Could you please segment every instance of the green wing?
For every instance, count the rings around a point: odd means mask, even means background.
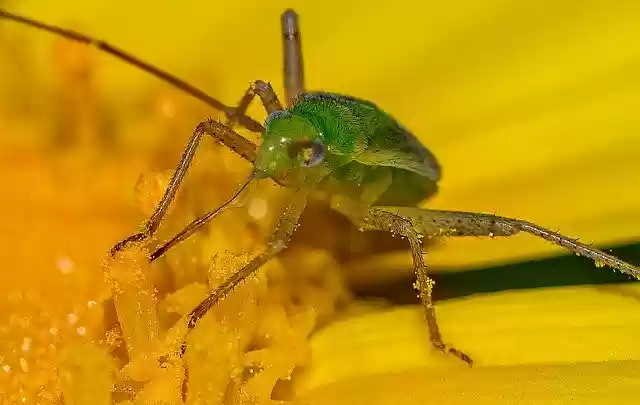
[[[355,158],[358,162],[372,166],[387,166],[407,170],[421,175],[435,182],[441,178],[441,167],[434,154],[430,151],[411,133],[404,128],[392,117],[383,111],[378,109],[376,129],[371,133],[366,149]]]
[[[352,153],[355,161],[370,166],[379,166],[394,167],[416,173],[437,183],[441,176],[441,168],[435,156],[412,134],[404,128],[391,116],[369,101],[332,93],[318,92],[302,94],[294,108],[304,110],[306,116],[323,117],[318,124],[326,130],[325,136],[332,138],[328,142],[333,141],[338,145],[334,153]]]

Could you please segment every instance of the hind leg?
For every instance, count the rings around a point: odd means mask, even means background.
[[[350,201],[343,201],[332,203],[332,207],[346,215],[363,230],[382,230],[406,237],[410,246],[414,269],[417,279],[415,286],[419,293],[420,298],[425,311],[425,316],[429,330],[430,338],[432,345],[441,352],[454,355],[471,366],[473,362],[472,358],[455,347],[449,346],[443,342],[436,317],[435,306],[432,299],[432,293],[435,283],[428,275],[422,249],[422,237],[414,228],[411,222],[402,216],[370,207],[357,205]]]

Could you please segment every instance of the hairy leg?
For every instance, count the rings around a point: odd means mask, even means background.
[[[454,355],[471,366],[474,362],[467,354],[455,348],[444,344],[438,325],[434,305],[432,299],[432,293],[435,282],[428,276],[422,250],[422,235],[416,231],[408,219],[394,213],[362,205],[346,200],[339,201],[335,200],[331,206],[346,215],[357,225],[362,229],[387,231],[407,238],[409,242],[415,271],[417,279],[416,285],[424,310],[432,345],[440,351]]]
[[[267,114],[269,114],[284,109],[270,83],[259,80],[257,80],[251,84],[242,97],[233,113],[229,114],[226,124],[231,129],[241,117],[245,116],[247,109],[255,97],[258,96]]]
[[[511,236],[521,232],[529,233],[558,245],[580,256],[587,257],[600,266],[604,265],[622,272],[636,279],[640,279],[640,268],[617,258],[600,250],[571,238],[529,222],[522,220],[480,213],[421,209],[413,207],[375,207],[371,210],[393,213],[410,221],[417,232],[425,236],[487,236],[491,237],[504,236]]]
[[[291,236],[297,227],[298,221],[307,203],[307,194],[303,192],[299,192],[286,208],[284,213],[279,221],[275,231],[268,240],[266,249],[215,289],[212,293],[189,314],[189,319],[188,328],[192,329],[201,318],[207,313],[210,308],[227,294],[242,281],[253,274],[263,265],[286,248],[289,243]]]
[[[180,186],[189,169],[203,135],[209,135],[213,137],[218,141],[227,140],[232,149],[247,160],[252,161],[255,159],[256,151],[256,146],[242,137],[237,138],[238,142],[233,138],[229,136],[236,133],[215,120],[207,120],[200,123],[195,129],[189,141],[165,192],[161,200],[150,217],[145,223],[141,231],[130,236],[115,245],[110,251],[111,257],[131,243],[144,242],[155,234],[172,203],[176,196]]]
[[[526,221],[488,214],[450,211],[428,210],[412,207],[374,207],[366,206],[347,200],[336,199],[331,206],[346,215],[363,230],[384,230],[407,237],[409,241],[415,269],[418,280],[416,285],[419,291],[422,302],[425,307],[432,343],[441,350],[449,352],[471,364],[471,358],[454,348],[446,348],[442,342],[435,316],[435,309],[431,300],[431,294],[434,284],[427,276],[422,253],[421,238],[425,236],[511,236],[521,232],[526,232],[554,243],[581,256],[589,258],[600,264],[616,269],[635,278],[640,280],[640,268],[580,242]]]

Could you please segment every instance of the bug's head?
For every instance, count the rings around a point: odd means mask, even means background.
[[[302,183],[309,179],[320,180],[328,170],[325,163],[325,156],[326,152],[321,133],[308,121],[302,117],[283,111],[279,111],[270,115],[265,122],[265,130],[263,134],[263,140],[260,146],[254,165],[259,177],[277,177],[285,179],[289,182]]]

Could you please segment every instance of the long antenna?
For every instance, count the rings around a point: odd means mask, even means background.
[[[70,40],[92,46],[148,73],[184,92],[202,101],[208,105],[224,113],[229,117],[234,112],[235,108],[226,105],[206,93],[198,88],[173,75],[139,59],[132,55],[104,41],[93,38],[75,31],[48,24],[29,18],[25,17],[0,9],[0,17],[36,28]],[[235,118],[239,124],[251,131],[256,132],[263,132],[263,127],[259,122],[245,115],[242,115]]]

